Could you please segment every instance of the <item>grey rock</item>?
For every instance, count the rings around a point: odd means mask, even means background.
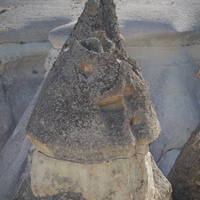
[[[120,34],[118,23],[115,11],[115,6],[112,1],[92,1],[88,1],[83,12],[69,37],[52,69],[50,70],[27,128],[27,136],[35,145],[39,150],[47,155],[61,159],[77,162],[90,163],[96,163],[121,157],[131,157],[135,154],[134,144],[148,144],[154,140],[160,132],[160,128],[153,105],[150,99],[148,91],[149,87],[148,83],[144,80],[137,66],[131,63],[132,59],[128,58],[123,47],[123,40]]]
[[[165,158],[165,154],[170,149],[181,148],[188,137],[191,129],[196,126],[199,120],[198,107],[199,97],[194,95],[196,91],[193,86],[198,87],[198,85],[192,76],[188,77],[191,70],[196,71],[195,66],[199,63],[198,49],[194,49],[195,53],[191,51],[194,46],[187,46],[191,44],[198,44],[200,40],[198,31],[199,27],[197,22],[198,18],[194,16],[198,14],[198,8],[199,4],[198,0],[190,1],[178,1],[171,5],[167,2],[160,2],[156,1],[150,2],[144,0],[135,2],[121,1],[119,8],[121,26],[128,46],[143,46],[142,53],[138,50],[138,55],[136,56],[137,47],[133,48],[133,54],[139,60],[143,67],[143,72],[146,65],[146,78],[150,81],[151,85],[152,96],[157,108],[163,131],[158,140],[152,146],[154,157],[163,161],[162,167],[169,163]],[[48,5],[56,11],[53,14],[58,17],[52,17],[52,13],[47,8],[45,13],[41,1],[39,1],[39,6],[37,1],[16,1],[8,0],[1,3],[13,7],[1,15],[1,27],[7,29],[1,36],[1,42],[19,42],[25,39],[25,41],[42,40],[47,39],[48,30],[61,24],[66,23],[65,19],[60,18],[61,10],[68,14],[65,6],[61,5],[61,1],[51,1]],[[173,70],[175,65],[170,63],[169,70],[165,70],[166,81],[164,85],[171,83],[171,89],[163,88],[163,91],[168,91],[167,95],[163,95],[158,89],[163,81],[163,75],[160,77],[154,74],[156,70],[162,66],[168,65],[168,62],[163,64],[160,60],[164,57],[161,56],[162,51],[167,61],[172,61],[172,58],[166,56],[167,52],[174,55],[176,63],[180,55],[175,54],[173,48],[163,51],[163,46],[176,45],[185,45],[181,49],[180,54],[186,59],[191,61],[190,65],[180,65],[176,75]],[[183,67],[188,70],[184,70],[186,75],[182,78],[180,90],[186,89],[186,92],[178,100],[174,101],[173,94],[178,92],[176,88],[178,84],[173,84],[173,81],[166,79],[174,74],[174,80],[180,77],[180,72],[183,71]],[[157,55],[152,58],[148,58],[149,52]],[[184,84],[186,79],[188,80],[187,85],[191,85],[187,90]],[[15,22],[17,21],[24,23],[21,27]],[[191,54],[196,55],[198,59],[191,58]],[[163,169],[167,174],[170,167],[165,170],[165,166]],[[162,48],[150,48],[157,45]],[[176,116],[176,120],[172,119],[171,115]],[[155,79],[157,79],[157,84],[153,85]],[[165,106],[163,106],[163,100],[166,100]],[[12,19],[7,17],[10,13]],[[184,99],[186,93],[189,97]],[[167,117],[162,113],[168,113]],[[34,12],[36,17],[32,17]],[[29,14],[24,17],[24,13]],[[23,25],[28,23],[28,27]],[[12,29],[17,27],[17,31]],[[149,45],[149,49],[144,48]],[[6,104],[1,103],[2,107]],[[35,25],[38,27],[35,31]],[[30,26],[34,27],[34,32],[33,30]],[[157,96],[160,92],[160,98]],[[6,116],[7,112],[3,110]],[[61,21],[58,23],[57,18]],[[193,99],[192,103],[189,98]],[[179,108],[177,113],[176,107]],[[40,11],[43,15],[39,15]],[[188,20],[184,20],[186,16]],[[145,60],[148,63],[144,64]],[[161,43],[154,43],[156,41]],[[169,99],[170,95],[173,97]],[[173,131],[168,128],[171,127]],[[75,9],[76,11],[81,9]],[[180,105],[184,100],[184,103]],[[188,108],[186,111],[184,108]],[[60,9],[60,4],[62,8]]]
[[[136,60],[127,56],[123,46],[124,41],[120,33],[113,0],[88,0],[84,10],[63,47],[56,61],[47,76],[27,127],[27,138],[35,145],[36,149],[32,156],[31,179],[31,190],[27,187],[24,193],[22,186],[18,198],[30,199],[32,195],[39,199],[55,197],[55,199],[63,198],[67,195],[72,195],[67,198],[94,200],[112,199],[119,200],[123,199],[152,200],[171,199],[171,186],[156,166],[148,149],[148,144],[156,139],[161,129],[153,105],[149,96],[149,85],[144,79]]]
[[[38,152],[34,152],[32,160],[33,164],[31,172],[31,189],[30,186],[30,177],[23,184],[18,194],[13,199],[17,200],[20,199],[26,200],[33,199],[43,200],[48,199],[60,199],[67,198],[75,200],[84,199],[91,200],[95,199],[100,200],[104,199],[123,200],[137,199],[138,200],[156,200],[171,199],[171,187],[169,183],[158,168],[154,161],[152,156],[148,153],[144,155],[139,154],[134,157],[126,159],[119,159],[108,162],[103,162],[99,164],[83,164],[64,161],[55,159]],[[71,192],[65,192],[69,190]]]
[[[46,73],[47,75],[49,71],[52,67],[58,56],[60,52],[60,50],[53,48],[52,47],[48,54],[45,60],[44,68],[46,69]]]
[[[161,132],[157,140],[151,144],[151,151],[156,161],[164,174],[167,175],[173,165],[178,152],[182,147],[189,137],[192,130],[196,127],[200,120],[199,109],[199,93],[195,88],[199,89],[199,80],[195,77],[197,72],[200,61],[199,48],[199,26],[196,20],[197,10],[199,10],[199,5],[197,1],[178,1],[171,5],[171,2],[161,2],[155,1],[149,2],[144,0],[135,2],[126,0],[127,1],[116,1],[121,30],[126,40],[125,45],[129,55],[134,56],[142,66],[144,77],[149,81],[151,86],[150,93],[156,109],[161,126]],[[55,41],[62,49],[63,42],[62,35],[58,32],[54,32],[52,36],[59,41]],[[173,149],[177,152],[174,154],[167,153]],[[187,16],[187,20],[182,19]],[[189,19],[190,23],[186,23]],[[62,31],[64,33],[64,25]],[[63,38],[67,36],[63,35]]]
[[[3,83],[1,79],[0,80],[0,114],[1,112],[0,119],[0,151],[6,143],[8,139],[11,135],[15,127],[15,124],[14,119],[12,113],[11,105],[9,103],[8,99],[6,95],[6,91]]]
[[[173,189],[173,199],[176,200],[196,200],[200,199],[200,125],[197,126],[197,127],[192,133],[190,137],[186,143],[183,147],[173,167],[168,176],[168,178],[172,185]]]

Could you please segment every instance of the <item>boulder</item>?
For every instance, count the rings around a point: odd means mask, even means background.
[[[133,60],[125,54],[122,43],[117,22],[111,22],[115,17],[114,4],[111,13],[104,17],[99,10],[104,9],[104,3],[100,4],[103,8],[99,9],[97,2],[89,1],[74,30],[64,46],[62,52],[49,73],[28,126],[27,131],[27,136],[36,146],[42,152],[47,155],[62,159],[83,162],[98,162],[117,157],[123,156],[127,154],[131,156],[133,149],[129,147],[136,142],[140,144],[148,144],[156,138],[160,130],[159,124],[152,104],[148,94],[148,85],[144,80]],[[83,140],[78,139],[81,131]],[[114,150],[106,152],[106,148]],[[134,116],[130,111],[134,109]],[[142,113],[145,113],[144,117]],[[114,138],[112,142],[111,138]]]
[[[173,167],[168,176],[168,178],[172,185],[173,189],[173,199],[176,200],[193,200],[200,199],[200,125],[197,126],[197,127],[192,133],[190,137],[186,143],[183,147]]]
[[[152,199],[166,200],[171,199],[171,186],[156,166],[149,151],[148,146],[158,135],[160,131],[160,127],[155,110],[149,95],[149,84],[144,80],[140,68],[135,59],[128,56],[124,49],[124,40],[120,33],[114,4],[113,0],[88,0],[81,15],[63,47],[56,61],[49,72],[27,126],[27,138],[37,147],[33,155],[30,179],[32,188],[26,187],[25,191],[20,190],[21,198],[27,199],[31,196],[36,199],[51,198],[59,199],[60,195],[75,195],[74,199],[100,200],[107,199],[135,199],[148,200]]]

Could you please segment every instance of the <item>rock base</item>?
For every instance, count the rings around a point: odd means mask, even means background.
[[[171,187],[168,181],[164,177],[155,164],[150,153],[144,154],[137,154],[131,158],[123,159],[123,158],[96,164],[84,164],[69,162],[48,157],[37,151],[33,153],[31,176],[31,187],[32,191],[27,187],[17,194],[21,194],[21,199],[27,200],[31,198],[34,199],[61,199],[68,195],[72,197],[68,199],[79,200],[83,199],[88,200],[103,200],[107,199],[118,200],[129,200],[133,199],[140,200],[157,200],[170,199]],[[14,199],[19,200],[19,196]]]

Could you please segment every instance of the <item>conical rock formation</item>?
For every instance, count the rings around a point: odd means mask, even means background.
[[[134,155],[135,151],[135,144],[148,144],[156,138],[159,133],[160,129],[156,114],[148,93],[149,87],[147,83],[143,78],[136,65],[136,61],[128,57],[123,49],[122,38],[119,33],[117,19],[115,12],[115,6],[112,1],[101,1],[100,6],[98,1],[88,1],[85,9],[68,40],[64,46],[60,55],[55,63],[46,80],[34,111],[29,123],[27,131],[27,136],[35,145],[40,151],[49,156],[70,161],[86,163],[96,163],[120,157],[130,157]]]
[[[171,193],[171,188],[169,183],[157,168],[148,150],[148,144],[156,138],[160,131],[160,126],[149,95],[149,85],[143,78],[137,62],[132,58],[128,57],[123,47],[123,38],[120,33],[113,0],[89,0],[86,4],[83,12],[65,44],[53,67],[48,74],[27,128],[27,138],[35,145],[37,150],[33,155],[31,175],[31,189],[35,198],[44,199],[55,196],[55,199],[60,199],[59,195],[70,194],[76,195],[72,199],[100,200],[107,199],[124,200],[135,199],[139,200],[162,199],[170,199]]]

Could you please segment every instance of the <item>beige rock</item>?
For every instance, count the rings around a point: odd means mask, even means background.
[[[38,197],[51,196],[61,193],[65,191],[82,194],[85,199],[90,200],[96,199],[97,200],[111,199],[116,200],[128,200],[133,199],[142,200],[165,199],[159,192],[155,185],[152,167],[151,157],[150,153],[146,152],[146,155],[141,154],[137,154],[131,158],[127,159],[123,158],[97,164],[83,164],[59,160],[45,156],[45,155],[39,152],[35,152],[32,159],[31,182],[31,187],[34,195]],[[170,195],[170,188],[168,183],[168,192]]]
[[[135,62],[128,57],[123,47],[123,40],[120,34],[113,1],[106,2],[92,1],[88,1],[84,10],[52,68],[50,70],[27,128],[27,136],[34,144],[38,150],[49,156],[74,162],[89,163],[96,163],[122,157],[129,158],[133,156],[135,152],[133,146],[135,143],[147,145],[157,137],[160,131],[160,126],[152,103],[149,94],[149,85],[144,79]],[[95,9],[99,12],[95,17],[91,16],[91,10]]]
[[[31,174],[31,186],[34,198],[54,197],[59,200],[58,195],[66,193],[80,194],[86,200],[122,199],[127,200],[131,199],[142,200],[169,200],[171,195],[171,187],[164,177],[156,169],[148,149],[148,144],[156,138],[160,131],[160,126],[152,103],[149,94],[149,85],[144,79],[136,61],[127,55],[123,45],[124,41],[120,33],[113,0],[88,0],[83,12],[64,45],[56,61],[48,74],[27,127],[27,138],[35,145],[38,152],[34,152]],[[161,183],[165,183],[163,187],[156,187]]]

